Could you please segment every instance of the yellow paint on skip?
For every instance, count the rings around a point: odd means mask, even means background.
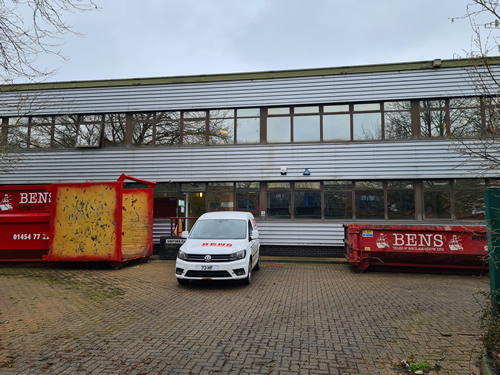
[[[55,199],[57,198],[54,222],[54,231],[51,251],[53,255],[63,259],[71,260],[77,258],[83,258],[94,260],[115,256],[117,232],[116,212],[117,204],[117,192],[114,186],[107,184],[94,184],[85,186],[72,187],[62,186],[58,188]]]
[[[148,192],[139,190],[123,190],[123,197],[122,220],[122,252],[124,257],[128,258],[142,255],[146,255],[152,242],[152,238],[151,227],[152,229],[151,215],[152,209],[150,201],[148,199]]]

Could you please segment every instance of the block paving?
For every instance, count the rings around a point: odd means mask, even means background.
[[[387,272],[355,273],[347,263],[287,263],[276,260],[265,260],[248,287],[232,282],[200,282],[180,287],[174,277],[175,261],[153,259],[145,263],[116,270],[88,265],[50,267],[0,265],[0,374],[330,374],[402,374],[402,370],[394,365],[402,360],[412,358],[442,366],[436,374],[479,374],[479,359],[482,348],[479,338],[479,311],[484,303],[484,292],[489,290],[489,280],[486,276]]]

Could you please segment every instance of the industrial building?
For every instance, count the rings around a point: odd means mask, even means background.
[[[3,171],[0,175],[0,185],[7,185],[116,180],[122,173],[156,182],[154,208],[154,238],[169,234],[172,216],[197,217],[206,211],[243,210],[252,212],[257,219],[263,254],[317,256],[340,255],[343,244],[343,224],[352,222],[419,223],[484,223],[483,188],[498,183],[498,170],[488,167],[487,158],[469,155],[468,150],[481,149],[483,139],[489,142],[496,137],[498,58],[485,61],[461,59],[344,67],[229,74],[12,85],[0,86],[0,114],[2,127]],[[194,220],[190,219],[184,226],[189,228]]]

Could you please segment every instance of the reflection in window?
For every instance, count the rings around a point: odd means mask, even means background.
[[[291,218],[290,207],[291,192],[281,192],[269,191],[268,194],[268,217],[270,218],[287,219]]]
[[[420,132],[421,136],[426,137],[442,137],[446,135],[446,121],[445,100],[439,100],[437,101],[420,101]]]
[[[258,182],[236,182],[236,210],[251,212],[254,216],[256,220],[260,218],[260,208],[259,199],[260,193],[259,189],[260,185]]]
[[[450,191],[424,191],[424,215],[426,219],[433,218],[441,219],[442,218],[450,218],[451,216]]]
[[[237,144],[252,144],[260,142],[260,118],[237,118]]]
[[[353,116],[353,140],[367,140],[382,139],[381,113],[355,113]]]
[[[456,99],[450,99],[450,134],[455,137],[476,137],[480,135],[482,131],[482,126],[480,104],[478,98],[460,98]]]
[[[350,123],[350,114],[340,114],[336,115],[323,115],[323,141],[347,141],[351,139],[350,132],[351,134]]]
[[[104,145],[108,147],[119,147],[125,145],[126,123],[126,114],[105,114],[104,133]]]
[[[454,185],[454,191],[455,211],[456,219],[461,220],[484,220],[485,216],[485,207],[483,190],[486,186],[485,180],[481,179],[456,179]]]
[[[374,181],[363,181],[361,182],[356,182],[355,188],[356,188],[355,194],[356,216],[357,219],[385,219],[385,211],[384,192],[382,188],[382,182]]]
[[[293,120],[294,121],[293,128],[293,134],[294,142],[320,142],[320,118],[318,114],[313,116],[295,116]]]
[[[321,192],[309,191],[294,191],[294,219],[321,219]]]
[[[234,125],[235,121],[234,116],[234,110],[219,110],[217,111],[210,111],[209,128],[209,144],[213,145],[222,144],[234,144]]]
[[[291,141],[291,130],[290,117],[269,117],[267,120],[267,143],[287,143]]]
[[[138,113],[133,115],[133,127],[132,140],[134,145],[153,145],[153,136],[156,117],[156,113]]]
[[[411,110],[411,104],[408,100],[403,102],[388,102],[384,103],[384,119],[385,139],[407,139],[412,137],[412,125],[410,108]]]
[[[75,147],[76,143],[77,134],[78,126],[78,116],[58,116],[55,118],[54,137],[54,148],[71,148]]]
[[[83,147],[87,146],[94,147],[98,147],[101,145],[102,123],[102,118],[99,114],[94,116],[81,116],[79,125],[78,130],[77,142],[77,146]]]
[[[199,121],[187,121],[185,120],[183,124],[183,144],[186,145],[201,144],[205,144],[205,138],[206,122],[205,120]]]
[[[156,115],[156,129],[155,144],[158,145],[172,146],[176,146],[180,144],[180,112],[176,111],[169,111],[167,112],[158,112]]]

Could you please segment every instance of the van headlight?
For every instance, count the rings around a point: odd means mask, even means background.
[[[246,255],[246,251],[245,250],[241,250],[241,251],[236,252],[229,255],[229,260],[232,261],[242,259],[244,259]]]
[[[187,261],[189,257],[188,258],[188,254],[180,250],[179,249],[177,256],[179,259]]]

